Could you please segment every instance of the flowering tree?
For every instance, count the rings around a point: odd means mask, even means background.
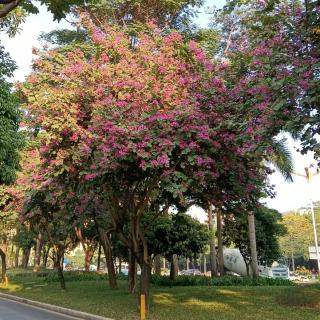
[[[319,54],[315,39],[315,25],[318,15],[314,1],[266,1],[236,0],[227,2],[226,6],[216,14],[213,20],[222,37],[221,56],[232,66],[227,77],[231,92],[239,103],[234,108],[243,110],[248,132],[250,132],[256,142],[248,145],[251,153],[262,159],[272,160],[277,151],[279,143],[275,139],[280,130],[286,130],[296,135],[300,134],[304,142],[304,150],[316,147],[317,141],[313,138],[316,131],[317,114],[316,110],[318,81],[318,62]],[[248,219],[250,224],[254,226],[253,215],[249,214]],[[250,194],[251,200],[259,200]],[[250,234],[254,235],[254,229],[250,228]],[[290,165],[282,168],[290,169]],[[256,242],[252,238],[252,246]],[[277,142],[272,145],[272,140]],[[248,213],[253,212],[250,208]]]
[[[4,281],[6,274],[6,259],[7,251],[10,241],[12,242],[17,230],[16,230],[19,223],[19,214],[22,210],[26,193],[35,185],[32,182],[32,175],[37,165],[37,153],[33,150],[27,150],[27,149],[21,152],[21,165],[25,168],[24,172],[18,172],[15,184],[7,186],[5,185],[0,185],[0,252],[2,263],[2,278]],[[29,161],[32,157],[32,162]]]
[[[34,70],[22,88],[28,100],[27,106],[29,126],[40,128],[42,177],[45,184],[58,183],[65,194],[65,199],[72,198],[76,185],[81,185],[92,191],[98,188],[111,224],[142,268],[141,293],[148,293],[151,265],[151,259],[141,220],[147,210],[162,197],[169,196],[176,202],[183,204],[190,193],[199,193],[206,189],[215,194],[212,201],[220,206],[229,201],[235,201],[247,194],[261,194],[261,189],[267,170],[261,163],[261,156],[266,153],[269,145],[265,139],[280,124],[274,118],[271,106],[276,98],[270,92],[270,88],[263,83],[262,71],[243,75],[243,80],[237,83],[237,69],[230,70],[226,63],[213,64],[195,42],[184,43],[181,36],[175,31],[164,36],[155,26],[149,24],[148,29],[134,37],[128,37],[125,33],[107,25],[97,27],[84,15],[82,22],[90,37],[89,42],[66,49],[55,49],[38,52],[39,57],[34,63]],[[254,56],[262,56],[261,52],[257,49]],[[223,80],[228,76],[230,80]]]
[[[213,20],[222,25],[221,32],[223,36],[222,55],[234,64],[242,77],[244,72],[255,72],[259,69],[263,71],[260,75],[264,76],[270,90],[278,98],[270,106],[279,123],[279,127],[296,135],[300,135],[303,143],[303,152],[318,148],[317,141],[314,137],[318,132],[319,76],[319,47],[317,22],[319,21],[319,6],[316,1],[309,0],[305,1],[296,0],[284,1],[248,1],[229,1],[222,11]],[[273,136],[279,131],[271,132]]]

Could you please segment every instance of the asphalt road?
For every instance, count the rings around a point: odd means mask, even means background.
[[[5,299],[0,298],[0,320],[64,320],[77,319],[72,317],[71,317],[60,314],[31,306]]]

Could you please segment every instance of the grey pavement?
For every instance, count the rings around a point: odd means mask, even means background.
[[[64,320],[79,319],[76,318],[60,314],[35,307],[23,304],[18,302],[12,301],[6,299],[0,298],[0,320]]]

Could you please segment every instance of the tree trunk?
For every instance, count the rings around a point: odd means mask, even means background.
[[[248,223],[249,235],[250,245],[251,261],[252,275],[253,277],[257,277],[259,276],[258,263],[257,255],[256,242],[255,225],[254,214],[251,210],[249,213],[248,211]]]
[[[224,266],[223,253],[223,249],[222,230],[222,216],[221,211],[219,208],[217,211],[217,227],[218,245],[218,251],[219,269],[219,273],[220,277],[224,275]]]
[[[64,280],[63,268],[60,264],[58,268],[57,266],[57,271],[60,284],[60,286],[62,290],[66,290],[65,279]]]
[[[143,260],[142,267],[140,264],[141,268],[140,289],[140,295],[145,295],[145,306],[146,314],[148,313],[149,309],[149,294],[151,275],[151,259],[148,260],[150,261],[147,261]],[[140,302],[140,298],[139,296],[139,300]]]
[[[2,283],[5,283],[6,281],[6,253],[0,248],[1,267],[1,279]]]
[[[109,285],[111,289],[117,289],[117,285],[116,274],[114,263],[112,258],[112,254],[111,247],[108,247],[108,256],[107,254],[106,259],[107,267],[108,271]]]
[[[116,275],[115,269],[112,256],[112,251],[111,242],[109,238],[109,235],[105,233],[105,231],[100,228],[98,228],[99,235],[100,241],[101,244],[105,254],[106,262],[108,273],[109,286],[112,290],[117,288],[117,284]]]
[[[60,285],[61,289],[65,290],[66,288],[64,276],[63,271],[63,266],[64,250],[65,249],[60,246],[56,246],[55,248],[54,246],[54,266],[57,272]]]
[[[178,275],[178,257],[175,253],[172,257],[172,259],[170,267],[170,278],[173,282],[175,280]]]
[[[98,252],[98,256],[97,267],[97,271],[101,270],[100,269],[101,263],[101,244],[99,241]]]
[[[90,270],[91,259],[92,259],[94,253],[90,245],[88,245],[85,250],[85,262],[84,266],[85,268],[85,272],[89,272]]]
[[[118,269],[120,275],[122,271],[122,260],[120,256],[118,259],[119,262]]]
[[[212,206],[209,201],[208,206],[208,219],[210,238],[210,265],[211,277],[217,276],[217,263],[216,258],[215,239],[215,231],[213,219],[213,213]]]
[[[14,265],[14,246],[12,243],[11,247],[11,251],[10,252],[8,264],[9,268],[12,268]]]
[[[95,244],[93,240],[90,240],[83,237],[81,228],[77,227],[75,227],[75,231],[77,238],[80,242],[82,246],[85,256],[84,262],[84,266],[85,272],[89,272],[90,270],[90,266],[92,258],[94,254]]]
[[[44,245],[43,250],[43,259],[42,264],[43,262],[43,268],[46,268],[47,266],[48,258],[50,250],[50,246],[48,245],[47,249]]]
[[[161,258],[159,254],[155,256],[154,259],[154,269],[155,275],[160,276],[161,274]]]
[[[15,253],[15,258],[14,267],[17,268],[19,267],[19,257],[20,249],[17,245]]]
[[[33,271],[36,272],[38,272],[40,269],[41,255],[43,244],[43,237],[41,233],[39,232],[36,243],[35,250],[34,263],[34,267]]]
[[[136,289],[137,277],[137,263],[134,254],[130,248],[129,253],[129,261],[128,280],[128,288],[130,293],[135,293]]]
[[[246,271],[248,278],[250,275],[250,262],[247,262],[245,259]]]
[[[22,265],[22,268],[27,269],[29,262],[30,255],[31,249],[30,247],[23,249]]]

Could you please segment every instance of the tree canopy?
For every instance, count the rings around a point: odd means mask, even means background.
[[[309,253],[308,247],[312,245],[314,241],[313,233],[312,224],[306,215],[301,215],[294,213],[287,213],[283,218],[283,223],[287,230],[287,234],[281,237],[280,238],[280,246],[281,250],[285,256],[289,258],[292,254],[296,258],[301,257],[308,258]]]
[[[282,223],[282,216],[278,211],[262,206],[254,209],[257,244],[258,258],[261,264],[271,265],[273,261],[275,261],[281,257],[282,253],[279,246],[278,237],[286,235],[286,228]],[[224,220],[225,224],[224,229],[224,237],[226,246],[234,244],[239,250],[247,263],[250,261],[250,246],[248,230],[247,216],[237,212],[238,213],[226,215]]]
[[[18,131],[20,119],[20,112],[18,108],[18,101],[12,91],[12,86],[8,80],[13,74],[16,67],[15,64],[8,54],[4,51],[4,47],[0,45],[0,184],[6,184],[14,182],[16,175],[16,170],[19,169],[19,159],[18,150],[22,145],[22,136]]]

